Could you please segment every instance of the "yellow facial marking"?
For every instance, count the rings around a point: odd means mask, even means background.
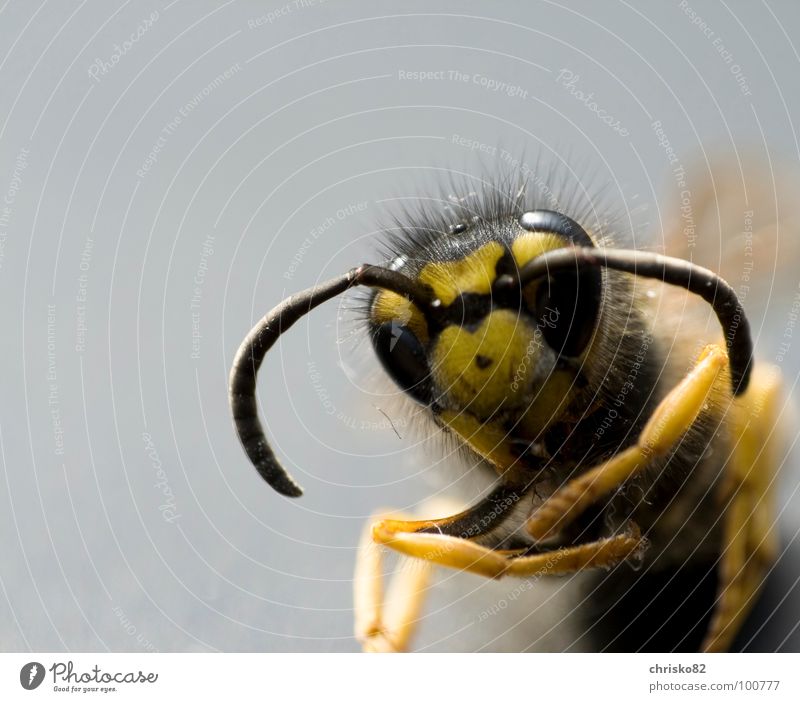
[[[432,350],[432,368],[435,381],[458,405],[481,417],[487,417],[502,406],[515,406],[524,398],[531,373],[536,361],[540,341],[534,334],[534,327],[510,310],[500,309],[492,312],[484,318],[474,332],[456,325],[449,326],[441,332]]]
[[[482,422],[469,413],[444,410],[440,416],[444,423],[464,439],[470,447],[485,458],[502,472],[512,466],[517,460],[508,447],[508,439],[507,432],[497,425],[490,422]]]
[[[555,234],[547,233],[530,232],[522,235],[515,239],[512,243],[512,253],[518,266],[522,266],[541,254],[553,249],[560,248],[565,246],[565,239],[561,236]]]
[[[371,312],[372,320],[378,324],[395,321],[409,328],[424,345],[429,339],[426,321],[421,311],[405,297],[397,293],[382,289],[375,298]]]
[[[420,270],[419,281],[429,285],[444,305],[449,305],[462,293],[488,294],[494,281],[496,264],[503,254],[503,247],[497,242],[489,242],[460,260],[428,263]]]

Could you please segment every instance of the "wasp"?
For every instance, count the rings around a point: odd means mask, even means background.
[[[539,578],[589,571],[604,575],[594,594],[625,603],[644,579],[665,584],[690,567],[713,578],[703,618],[676,626],[700,629],[695,638],[680,638],[691,650],[722,651],[730,649],[778,553],[773,489],[778,462],[773,428],[779,409],[781,379],[777,368],[755,361],[747,316],[734,288],[713,271],[681,258],[616,245],[608,225],[585,210],[581,214],[548,207],[517,182],[513,187],[489,188],[478,197],[453,198],[446,207],[427,206],[408,214],[389,244],[391,253],[383,264],[366,264],[282,301],[256,324],[239,347],[230,372],[229,397],[236,430],[247,456],[267,483],[285,497],[303,494],[273,452],[258,419],[255,380],[265,354],[294,323],[319,305],[357,286],[369,288],[365,303],[367,333],[382,368],[397,387],[492,475],[492,486],[478,503],[449,517],[417,519],[401,514],[382,515],[369,525],[357,559],[355,582],[356,635],[368,651],[406,650],[433,565],[471,572],[487,578]],[[401,578],[390,614],[384,601],[381,566],[385,546],[423,564]],[[713,328],[696,322],[688,310],[708,305],[715,316]],[[684,599],[693,598],[697,585],[684,589]]]

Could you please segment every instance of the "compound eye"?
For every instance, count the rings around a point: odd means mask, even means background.
[[[597,268],[580,271],[565,271],[556,273],[539,283],[535,296],[535,314],[540,331],[548,345],[561,355],[574,357],[580,355],[588,344],[596,325],[601,297],[601,273]]]
[[[377,327],[373,336],[373,343],[378,357],[387,372],[398,386],[417,401],[426,405],[431,404],[432,400],[430,371],[425,350],[417,337],[406,326],[394,321],[384,323]]]
[[[559,271],[539,283],[535,290],[524,294],[528,307],[533,309],[540,330],[549,346],[563,356],[579,356],[587,345],[596,326],[601,298],[602,274],[598,268],[578,270]],[[519,225],[527,231],[556,233],[571,244],[584,247],[593,247],[594,243],[585,230],[576,221],[561,213],[550,210],[535,210],[521,214]]]

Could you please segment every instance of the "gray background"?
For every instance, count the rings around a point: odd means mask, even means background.
[[[569,156],[569,163],[608,186],[607,197],[617,208],[635,210],[643,229],[659,234],[680,201],[652,123],[660,120],[677,155],[688,168],[703,150],[749,150],[757,161],[798,162],[797,132],[800,11],[796,2],[459,2],[109,2],[37,2],[5,2],[0,9],[0,195],[9,209],[0,224],[0,280],[3,372],[0,376],[0,543],[0,646],[5,650],[357,650],[351,635],[351,576],[358,533],[370,512],[385,505],[407,509],[448,484],[437,476],[437,455],[417,445],[401,414],[385,410],[398,424],[400,440],[379,411],[389,400],[372,381],[370,356],[354,316],[333,302],[299,325],[265,365],[259,388],[267,429],[307,494],[297,502],[274,495],[249,466],[233,433],[226,400],[227,373],[237,345],[252,323],[284,296],[379,255],[380,224],[399,199],[429,193],[447,169],[472,173],[497,170],[500,154],[479,156],[454,141],[454,135],[529,158]],[[427,609],[419,646],[434,650],[524,649],[532,640],[511,614],[476,626],[476,615],[514,585],[446,574]],[[791,312],[792,296],[773,296],[766,324],[756,323],[760,355],[773,358]],[[574,85],[620,122],[624,135],[608,126],[557,77],[562,68],[580,76]],[[796,289],[797,264],[787,260],[761,275]],[[454,71],[468,79],[405,80],[400,71]],[[793,576],[787,580],[783,620],[800,618]],[[781,517],[785,544],[792,545],[800,520],[792,508]],[[800,370],[796,348],[780,364],[791,388]],[[791,507],[799,478],[789,465],[781,488]],[[477,76],[509,84],[517,95],[494,91]],[[161,147],[147,172],[143,166],[156,145]],[[125,50],[123,43],[142,26],[141,36]],[[693,25],[689,8],[707,24]]]

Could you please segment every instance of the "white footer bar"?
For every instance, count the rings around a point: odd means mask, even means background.
[[[800,654],[729,654],[725,655],[653,654],[426,654],[370,656],[353,654],[214,654],[180,653],[172,654],[10,653],[0,655],[0,700],[90,699],[151,700],[219,699],[232,701],[278,699],[422,702],[436,697],[497,702],[506,699],[558,701],[572,699],[628,701],[650,699],[799,700]]]

